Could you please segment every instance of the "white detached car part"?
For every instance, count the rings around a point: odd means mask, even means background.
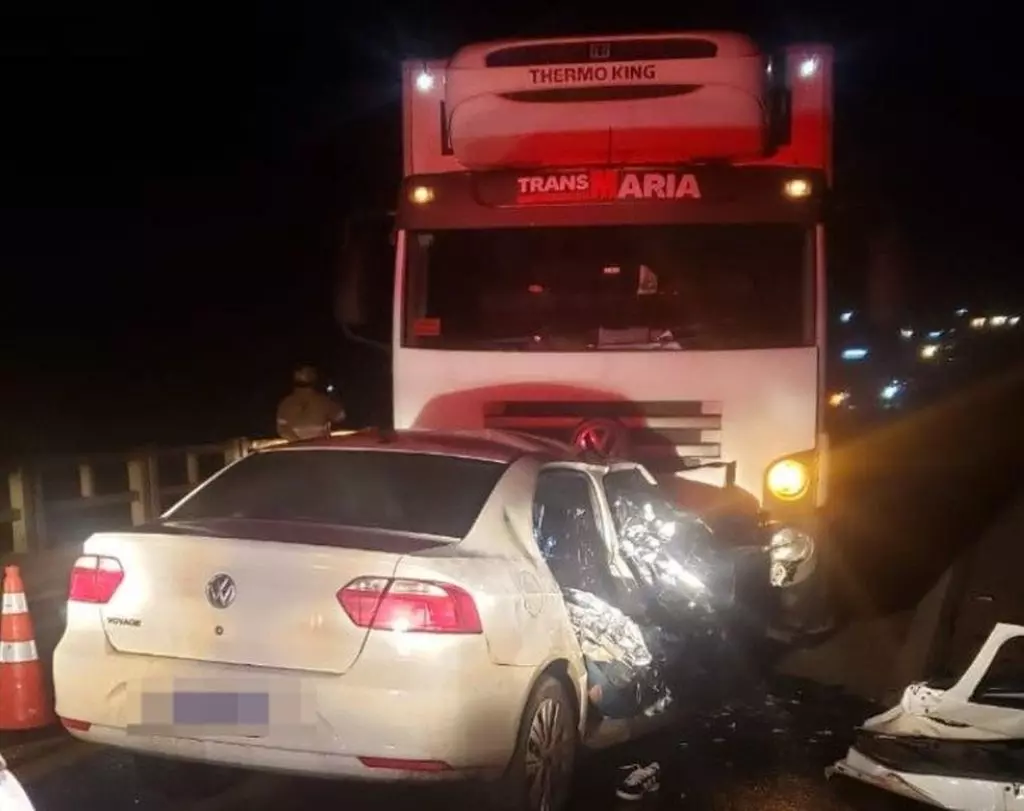
[[[36,811],[23,788],[12,772],[8,770],[6,763],[0,754],[0,810],[5,811]]]
[[[936,807],[961,811],[1024,811],[1024,673],[1003,684],[990,677],[993,664],[1006,645],[1024,643],[1024,626],[1001,623],[996,626],[963,676],[947,689],[921,682],[907,687],[898,706],[865,721],[846,757],[828,770],[827,775],[840,774]]]

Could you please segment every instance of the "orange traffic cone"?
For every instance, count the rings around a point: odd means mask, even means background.
[[[55,721],[52,709],[47,699],[43,673],[34,637],[34,631],[18,566],[9,566],[4,569],[2,588],[2,609],[0,613],[0,730],[27,730],[47,726]]]

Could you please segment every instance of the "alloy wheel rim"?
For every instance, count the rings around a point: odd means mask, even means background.
[[[526,749],[526,769],[527,785],[530,807],[539,811],[552,811],[556,798],[562,787],[567,767],[567,749],[569,738],[565,729],[563,707],[554,699],[545,699],[537,707],[531,722]]]

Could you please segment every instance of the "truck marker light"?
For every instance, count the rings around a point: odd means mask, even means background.
[[[410,193],[410,199],[414,204],[423,205],[431,202],[434,198],[434,192],[432,188],[425,186],[415,186]]]
[[[786,197],[793,199],[802,199],[810,196],[812,189],[810,182],[805,179],[799,178],[794,178],[785,183],[783,191]]]
[[[415,78],[415,85],[418,90],[423,93],[427,93],[433,90],[435,86],[435,78],[429,71],[423,70],[418,73]]]

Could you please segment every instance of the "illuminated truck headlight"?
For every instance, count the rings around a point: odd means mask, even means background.
[[[794,501],[803,497],[808,491],[810,484],[810,472],[807,466],[794,459],[783,459],[773,464],[767,472],[766,481],[767,488],[773,496],[783,501]]]

